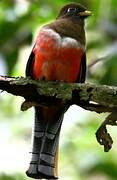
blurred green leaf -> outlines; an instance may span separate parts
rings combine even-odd
[[[16,174],[11,175],[7,175],[3,173],[3,174],[0,175],[0,180],[26,180],[26,177],[18,173]]]

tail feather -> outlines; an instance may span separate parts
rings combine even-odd
[[[26,173],[28,176],[36,179],[40,179],[44,178],[49,179],[56,179],[58,178],[57,175],[58,174],[57,169],[57,162],[59,138],[61,127],[61,126],[63,119],[64,112],[60,110],[56,117],[57,119],[54,121],[45,121],[43,116],[43,112],[39,108],[35,108],[35,119],[34,134],[33,145],[32,156],[29,168]]]

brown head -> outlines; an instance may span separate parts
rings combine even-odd
[[[70,18],[73,20],[78,20],[76,21],[83,20],[92,14],[91,13],[91,12],[87,10],[87,8],[80,4],[72,3],[65,5],[60,11],[58,17],[57,15],[57,19]]]

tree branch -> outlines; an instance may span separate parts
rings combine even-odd
[[[24,97],[25,101],[22,105],[20,109],[25,110],[33,106],[51,106],[56,105],[61,102],[65,103],[68,105],[76,104],[87,110],[94,111],[98,113],[107,112],[111,112],[111,113],[106,119],[97,131],[96,135],[98,142],[102,145],[104,145],[104,149],[105,151],[109,151],[111,147],[113,142],[112,139],[108,133],[106,129],[106,125],[116,125],[117,115],[116,110],[117,112],[117,87],[108,86],[104,85],[99,85],[87,83],[86,84],[74,83],[57,82],[39,81],[33,80],[29,78],[16,78],[6,77],[0,76],[0,89],[7,92],[17,96],[21,96]]]
[[[117,87],[108,86],[104,85],[99,85],[88,83],[83,84],[77,83],[71,83],[43,81],[39,81],[33,80],[29,78],[22,78],[24,77],[19,78],[15,78],[0,76],[0,89],[7,92],[17,96],[21,96],[25,98],[28,101],[33,101],[38,103],[42,105],[52,105],[62,101],[69,104],[75,104],[83,106],[86,110],[86,106],[90,111],[90,107],[93,111],[92,107],[97,113],[96,109],[100,111],[97,112],[109,112],[117,110]],[[95,104],[90,103],[92,100]],[[88,106],[89,103],[89,108]]]

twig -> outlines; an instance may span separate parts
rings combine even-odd
[[[113,41],[113,44],[110,45],[103,49],[103,54],[106,54],[104,55],[103,56],[92,59],[91,62],[87,67],[87,75],[89,76],[91,72],[91,68],[98,63],[101,62],[107,61],[111,59],[111,57],[115,56],[117,53],[117,39],[114,43]]]
[[[101,56],[103,57],[99,57],[93,60],[91,60],[91,62],[87,67],[88,70],[93,66],[99,62],[104,60],[108,57],[105,56]]]

